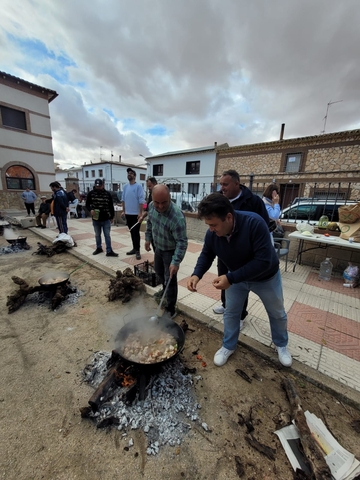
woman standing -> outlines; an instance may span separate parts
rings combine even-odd
[[[263,194],[263,200],[270,219],[269,228],[270,232],[272,232],[274,237],[283,237],[284,233],[283,229],[280,223],[280,218],[281,212],[280,205],[279,188],[276,184],[272,183],[265,190]]]
[[[21,197],[24,202],[27,212],[27,216],[29,217],[31,211],[35,216],[35,208],[34,203],[36,199],[37,198],[35,193],[28,187],[26,187],[26,190],[22,193]]]

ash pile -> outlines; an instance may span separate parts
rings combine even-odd
[[[110,397],[104,395],[95,409],[88,407],[81,409],[82,417],[92,419],[98,428],[113,426],[124,433],[124,437],[130,434],[131,430],[142,429],[148,440],[147,455],[156,455],[161,447],[165,445],[175,446],[181,444],[183,438],[192,429],[192,423],[208,431],[207,425],[201,422],[199,415],[200,404],[196,401],[193,388],[193,381],[201,381],[201,376],[193,377],[178,357],[163,365],[156,374],[152,375],[147,384],[145,400],[141,400],[138,392],[133,399],[126,394],[130,391],[123,387],[115,388]],[[106,378],[108,367],[108,363],[111,358],[110,353],[100,351],[95,353],[90,364],[86,366],[83,372],[83,380],[96,389]],[[129,446],[133,443],[130,437]]]

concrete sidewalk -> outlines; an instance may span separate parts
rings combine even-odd
[[[294,274],[290,263],[286,273],[284,270],[285,262],[281,260],[285,308],[288,313],[289,349],[294,359],[293,368],[314,381],[326,385],[330,379],[336,380],[337,390],[347,398],[351,397],[356,403],[360,404],[360,288],[354,289],[344,288],[342,276],[338,275],[329,282],[319,281],[317,271],[308,266],[298,265]],[[144,252],[144,233],[141,233],[142,259],[138,260],[125,254],[132,248],[130,235],[125,225],[113,226],[111,232],[113,250],[120,255],[116,258],[106,257],[105,253],[94,256],[92,254],[96,247],[93,228],[91,219],[73,219],[68,220],[69,232],[78,245],[70,251],[75,255],[110,273],[130,267],[148,260],[153,261],[153,253]],[[220,304],[220,293],[211,284],[216,275],[216,261],[201,281],[197,293],[191,293],[186,289],[187,279],[191,275],[202,246],[201,242],[189,241],[188,251],[178,273],[179,286],[178,309],[206,324],[221,331],[223,327],[223,316],[214,314],[212,308]],[[277,362],[277,356],[272,345],[268,318],[261,302],[256,295],[251,294],[249,299],[248,314],[239,339],[240,347],[242,343],[255,350],[260,354]],[[58,233],[54,225],[46,229],[31,228],[38,235],[52,241]],[[147,287],[148,292],[152,294],[161,287]],[[222,341],[219,337],[219,348]]]

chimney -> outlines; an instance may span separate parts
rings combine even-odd
[[[285,123],[284,122],[281,126],[280,137],[280,141],[283,140],[285,127]]]

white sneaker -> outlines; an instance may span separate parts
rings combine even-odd
[[[213,312],[216,314],[224,314],[225,310],[225,309],[222,305],[214,308],[213,307]]]
[[[278,356],[279,360],[282,365],[286,367],[290,367],[292,364],[292,358],[290,353],[288,352],[287,347],[275,347],[277,348]]]
[[[240,332],[243,328],[244,326],[244,320],[240,320]]]
[[[233,354],[235,350],[229,350],[224,347],[222,347],[215,353],[214,358],[214,364],[217,366],[223,366],[227,361],[229,357]]]

